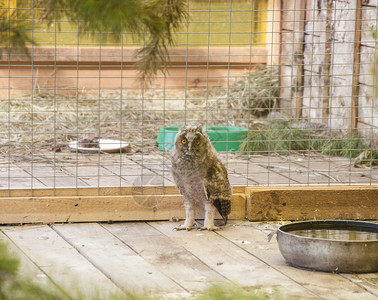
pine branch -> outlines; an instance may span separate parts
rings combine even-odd
[[[39,18],[50,25],[56,20],[65,18],[77,23],[80,31],[88,33],[111,32],[115,40],[120,40],[124,32],[129,32],[138,37],[139,41],[146,41],[145,45],[137,54],[140,80],[144,82],[150,80],[160,69],[164,72],[168,59],[168,46],[174,45],[173,32],[178,29],[182,21],[187,20],[186,0],[106,0],[40,0],[35,2],[35,8],[44,8],[43,12]],[[11,49],[28,54],[26,43],[37,44],[25,33],[33,29],[20,22],[12,22],[16,15],[8,16],[9,10],[2,10],[0,25],[0,41],[7,49]]]
[[[139,71],[139,77],[142,82],[149,80],[156,75],[159,70],[164,70],[168,60],[167,47],[174,45],[173,37],[173,33],[187,17],[186,0],[153,0],[149,1],[141,0],[110,0],[106,1],[100,0],[40,0],[37,6],[46,8],[42,18],[50,22],[55,18],[60,19],[64,16],[70,20],[78,23],[81,32],[111,32],[113,37],[117,40],[120,40],[123,32],[131,32],[139,38],[139,41],[147,38],[146,44],[137,54],[139,60],[137,64]]]
[[[20,21],[16,22],[12,21],[16,19],[16,10],[11,14],[7,13],[9,11],[4,9],[0,11],[0,44],[1,48],[0,53],[0,58],[5,52],[9,55],[13,52],[31,57],[30,56],[26,45],[29,44],[36,45],[33,41],[27,33],[27,32],[31,30],[30,26],[26,25],[25,22]],[[25,18],[21,15],[19,19],[21,20]]]
[[[161,22],[159,30],[155,30],[155,28],[148,28],[151,38],[147,43],[138,53],[139,58],[138,65],[139,71],[138,75],[140,80],[147,83],[155,76],[159,70],[166,74],[166,66],[169,59],[168,50],[168,46],[174,46],[173,32],[178,29],[182,21],[188,18],[186,6],[186,1],[180,0],[161,0],[157,6],[152,8],[153,10],[153,14],[160,17]]]

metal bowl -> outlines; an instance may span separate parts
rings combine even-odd
[[[287,262],[291,265],[304,268],[321,271],[342,272],[378,272],[378,223],[365,222],[359,221],[343,221],[325,220],[323,221],[312,221],[298,222],[284,225],[279,228],[277,232],[277,239],[281,253]],[[351,240],[343,235],[337,236],[327,235],[327,231],[331,233],[337,232],[345,233],[345,231],[351,232],[347,237],[359,235],[366,234],[366,239]],[[298,235],[308,230],[307,236]],[[322,236],[318,237],[318,232],[325,232]]]

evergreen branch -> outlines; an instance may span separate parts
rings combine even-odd
[[[50,23],[56,18],[60,19],[64,16],[70,20],[77,22],[81,31],[86,32],[112,32],[115,39],[120,40],[123,32],[130,32],[134,34],[141,40],[147,36],[150,37],[145,45],[137,54],[139,60],[137,64],[139,71],[139,78],[143,81],[150,79],[157,74],[158,70],[164,70],[168,59],[167,47],[174,45],[173,38],[173,31],[177,30],[182,21],[187,18],[186,0],[153,0],[149,1],[139,0],[110,0],[106,1],[100,0],[40,0],[37,5],[41,7],[45,8],[42,18]]]
[[[44,8],[39,20],[47,21],[49,26],[54,20],[66,18],[77,23],[81,32],[111,32],[115,40],[120,40],[124,32],[129,32],[138,37],[139,41],[148,37],[144,47],[137,53],[139,73],[139,77],[142,81],[149,80],[160,70],[164,70],[168,60],[168,54],[167,47],[174,45],[173,33],[187,17],[186,0],[106,0],[38,0],[33,8]],[[26,43],[35,44],[27,34],[32,28],[21,22],[14,22],[15,16],[13,11],[12,16],[7,16],[8,10],[2,10],[0,25],[0,42],[8,49],[14,49],[28,55]]]
[[[2,47],[0,53],[0,58],[6,52],[9,56],[13,52],[25,55],[30,57],[27,47],[27,44],[35,45],[35,43],[26,32],[31,31],[31,27],[24,22],[20,21],[15,22],[16,16],[16,10],[10,15],[7,10],[0,10],[0,46]],[[21,15],[19,19],[21,20],[25,18]]]
[[[160,23],[158,29],[152,27],[152,28],[147,27],[147,29],[150,34],[151,38],[145,46],[138,51],[139,60],[137,64],[139,71],[138,75],[140,80],[147,83],[156,75],[158,71],[162,71],[164,75],[166,72],[166,66],[169,59],[168,46],[174,46],[173,32],[178,29],[182,21],[187,19],[188,17],[186,6],[186,1],[182,0],[161,0],[155,2],[159,4],[151,7],[153,11],[152,15],[159,16],[162,23]]]

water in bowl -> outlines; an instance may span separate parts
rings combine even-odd
[[[351,230],[327,229],[310,229],[306,230],[295,230],[288,232],[300,236],[314,238],[318,238],[330,240],[347,240],[351,241],[362,240],[378,240],[378,233],[374,232],[359,231]]]

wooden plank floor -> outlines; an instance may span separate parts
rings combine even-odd
[[[170,171],[170,164],[168,154],[163,152],[156,152],[148,154],[137,153],[125,154],[93,154],[73,153],[69,151],[55,154],[47,153],[35,154],[32,161],[24,159],[10,161],[7,157],[0,157],[0,188],[4,189],[27,188],[86,187],[100,187],[149,186],[174,186]],[[230,180],[232,185],[248,186],[307,185],[319,184],[324,185],[350,185],[355,184],[378,185],[378,166],[369,167],[363,166],[355,166],[349,159],[338,157],[331,157],[319,154],[303,155],[293,153],[290,157],[276,154],[268,156],[255,155],[251,156],[244,156],[239,153],[218,153],[228,170]]]
[[[100,295],[103,300],[111,293],[122,293],[129,291],[141,293],[146,292],[160,299],[185,299],[192,298],[211,284],[218,283],[251,287],[265,291],[273,298],[288,299],[378,299],[378,273],[362,274],[336,274],[310,271],[295,268],[287,265],[280,253],[275,238],[269,243],[266,235],[278,227],[279,223],[255,223],[244,221],[231,221],[228,225],[218,232],[197,231],[177,231],[173,230],[179,223],[169,222],[143,222],[107,224],[95,223],[64,224],[32,226],[1,226],[0,238],[9,244],[11,251],[17,254],[22,260],[22,275],[29,274],[34,281],[44,285],[52,281],[57,292],[66,291],[81,293],[88,299],[94,295]]]

